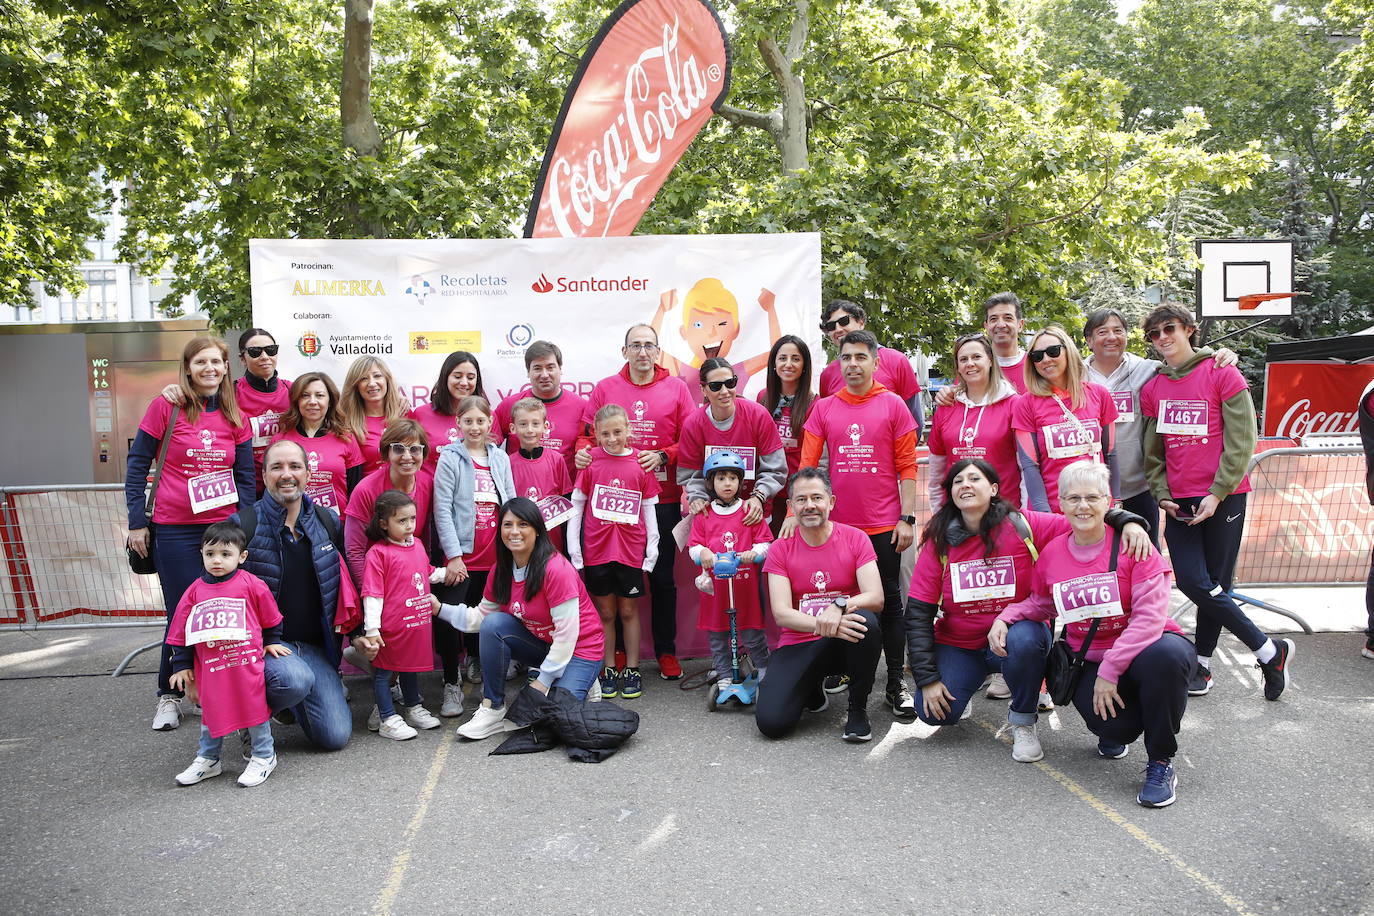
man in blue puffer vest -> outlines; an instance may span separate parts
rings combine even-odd
[[[263,457],[264,496],[248,512],[241,511],[230,518],[249,535],[247,570],[263,580],[276,599],[283,618],[282,640],[293,654],[265,660],[267,701],[280,722],[288,709],[313,744],[328,751],[342,748],[348,743],[352,729],[352,717],[338,671],[340,659],[339,640],[333,629],[340,585],[340,523],[331,509],[316,506],[304,492],[309,475],[306,454],[298,443],[283,441],[270,445]]]

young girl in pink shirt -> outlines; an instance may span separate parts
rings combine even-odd
[[[434,729],[441,724],[421,703],[417,674],[433,668],[431,619],[439,604],[430,591],[431,568],[425,548],[416,537],[416,503],[402,492],[390,489],[377,497],[367,534],[374,542],[367,554],[361,591],[364,614],[364,639],[379,649],[372,663],[380,736],[395,740],[415,738],[417,729]],[[398,672],[404,707],[404,715],[396,714],[389,683],[392,672]]]

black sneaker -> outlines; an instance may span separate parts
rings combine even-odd
[[[834,694],[843,692],[848,689],[850,682],[849,675],[832,675],[827,677],[823,680],[822,685],[824,692],[828,694]]]
[[[1295,650],[1295,645],[1290,638],[1275,640],[1276,654],[1266,663],[1257,663],[1263,674],[1265,699],[1271,701],[1277,700],[1289,684],[1288,664]]]
[[[894,716],[899,719],[906,720],[914,719],[917,714],[914,698],[903,681],[889,685],[885,693],[885,700],[891,708]]]
[[[1206,695],[1212,688],[1213,682],[1210,670],[1199,663],[1195,663],[1194,669],[1189,678],[1187,690],[1188,695],[1194,697]]]
[[[861,743],[868,742],[872,737],[872,731],[866,711],[862,709],[850,709],[842,735],[843,740],[850,743]]]

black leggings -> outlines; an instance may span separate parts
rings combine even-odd
[[[442,662],[444,682],[448,684],[460,684],[459,664],[464,647],[470,657],[478,658],[478,633],[466,634],[439,618],[435,617],[432,622],[433,642]],[[444,604],[463,604],[474,608],[480,603],[490,571],[469,571],[468,578],[454,586],[434,585],[432,591]]]
[[[848,700],[850,709],[864,709],[873,686],[877,663],[882,650],[882,639],[878,616],[870,610],[854,612],[862,615],[867,631],[859,642],[853,643],[837,638],[822,638],[777,648],[771,654],[766,676],[760,685],[756,708],[756,725],[764,736],[775,739],[785,737],[793,731],[801,717],[804,705],[815,705],[824,697],[820,682],[831,674],[847,674],[850,678]]]
[[[1089,730],[1100,738],[1119,744],[1130,744],[1143,734],[1148,760],[1169,760],[1177,754],[1177,737],[1187,702],[1187,681],[1194,667],[1196,653],[1193,644],[1180,634],[1165,632],[1153,643],[1141,650],[1121,675],[1116,689],[1126,704],[1110,719],[1103,719],[1093,710],[1092,701],[1099,666],[1098,662],[1086,662],[1073,701]]]
[[[876,555],[884,597],[881,619],[882,649],[887,665],[887,687],[902,683],[906,661],[906,640],[904,622],[903,593],[900,583],[901,555],[891,541],[894,532],[888,531],[868,536]],[[914,544],[907,549],[915,549]]]

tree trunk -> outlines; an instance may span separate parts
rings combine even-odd
[[[786,50],[781,49],[771,36],[759,40],[760,53],[782,96],[782,105],[769,112],[756,112],[727,105],[721,106],[718,113],[734,124],[762,129],[772,136],[781,154],[783,170],[791,174],[808,167],[808,130],[805,92],[801,77],[794,72],[792,65],[804,51],[809,32],[809,0],[792,0],[796,14],[790,28]]]
[[[345,0],[345,28],[341,98],[341,115],[344,144],[361,156],[378,157],[382,148],[382,140],[372,110],[370,100],[370,74],[373,14],[373,0]]]

